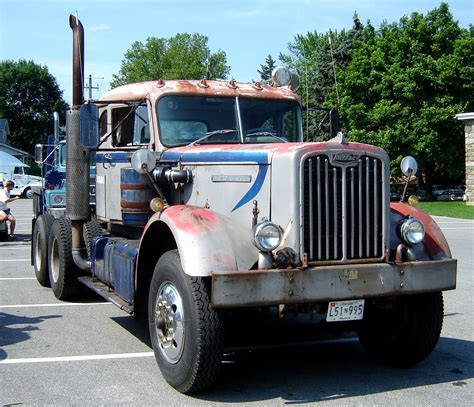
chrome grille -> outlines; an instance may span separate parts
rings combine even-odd
[[[381,258],[383,254],[383,186],[382,161],[377,158],[362,155],[353,165],[332,163],[327,155],[311,156],[304,161],[303,180],[303,248],[308,257],[308,261],[319,261],[323,262],[334,261],[346,261]]]

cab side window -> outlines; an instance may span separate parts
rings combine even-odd
[[[117,147],[131,145],[133,140],[134,118],[131,112],[132,107],[127,106],[113,109],[112,113],[112,117],[113,139],[113,145]]]
[[[108,130],[108,126],[107,117],[108,117],[107,110],[106,110],[102,112],[99,119],[99,136],[101,140],[105,135],[106,135]]]
[[[116,108],[112,110],[113,145],[117,147],[138,145],[143,144],[148,144],[150,140],[150,134],[147,105],[142,105],[137,108],[133,106],[128,106]]]

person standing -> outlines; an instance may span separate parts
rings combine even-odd
[[[11,211],[8,207],[7,204],[16,200],[20,197],[16,197],[10,198],[10,192],[14,187],[14,182],[10,180],[5,183],[5,187],[2,189],[0,189],[0,222],[8,220],[10,223],[10,232],[9,237],[14,239],[14,233],[16,220]]]

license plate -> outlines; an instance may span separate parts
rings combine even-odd
[[[364,308],[364,304],[365,300],[361,299],[359,300],[337,301],[333,301],[329,302],[328,306],[328,310],[327,314],[326,321],[331,322],[342,321],[359,320],[363,319]]]

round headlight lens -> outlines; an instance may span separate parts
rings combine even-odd
[[[264,252],[268,252],[273,250],[277,248],[280,244],[282,235],[281,230],[279,226],[273,223],[267,221],[259,224],[255,226],[254,231],[253,240],[256,247],[260,250]]]
[[[400,229],[400,236],[403,241],[408,244],[412,245],[420,243],[424,239],[425,233],[424,226],[422,222],[413,218],[411,218],[406,220],[401,224]]]
[[[64,197],[65,196],[56,194],[57,195],[53,195],[53,202],[55,205],[59,205],[64,204]]]

